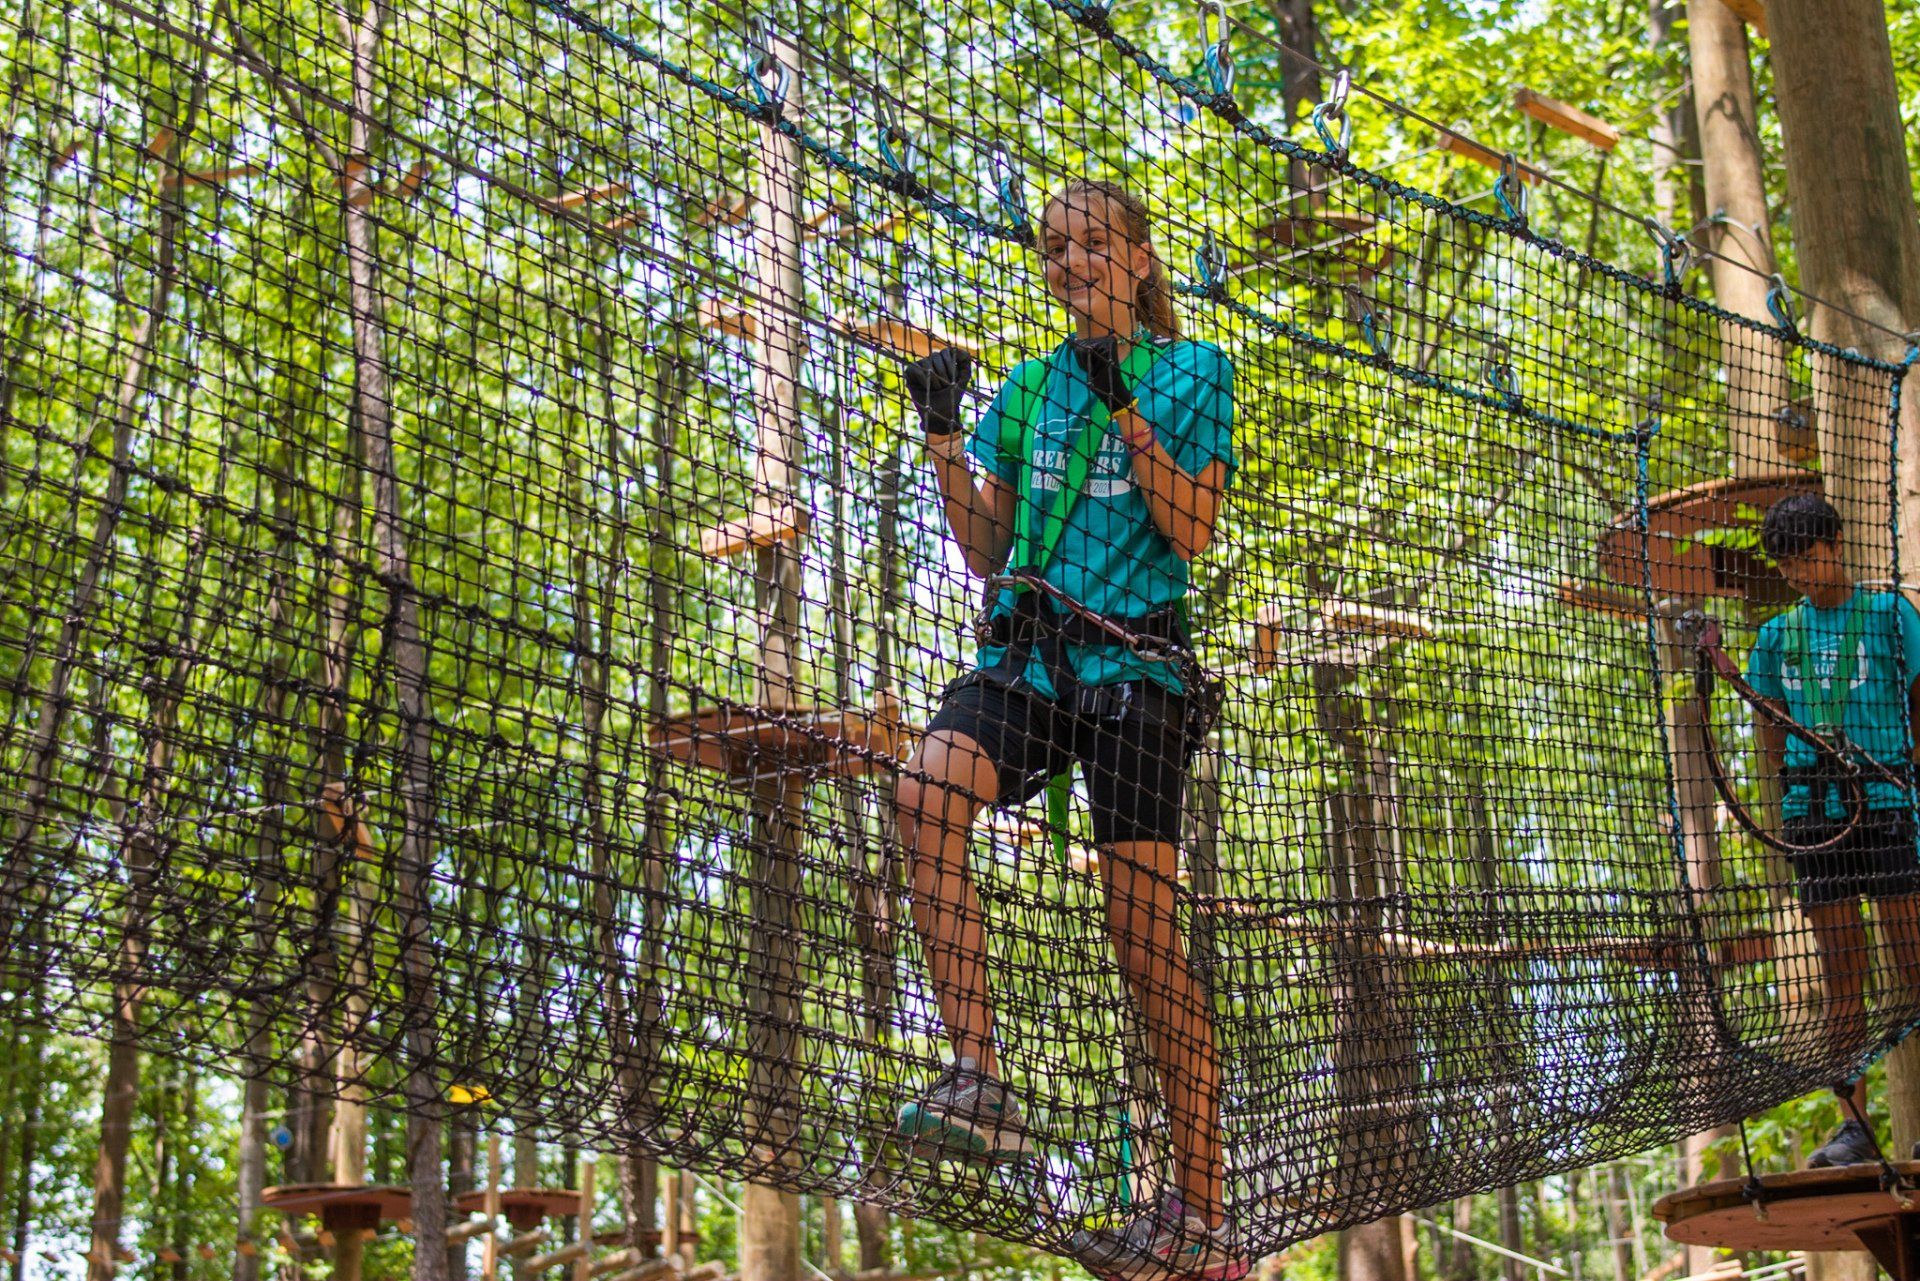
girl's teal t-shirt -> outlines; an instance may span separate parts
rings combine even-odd
[[[1830,687],[1840,668],[1839,655],[1856,598],[1863,611],[1851,686],[1845,697],[1845,730],[1848,741],[1874,760],[1892,767],[1905,766],[1911,747],[1906,719],[1908,692],[1920,672],[1920,612],[1898,592],[1856,589],[1854,596],[1833,609],[1817,609],[1807,600],[1770,620],[1761,628],[1747,662],[1747,681],[1761,697],[1786,704],[1789,715],[1802,724],[1813,724],[1816,703],[1840,695]],[[1912,803],[1904,790],[1879,780],[1865,783],[1868,806],[1873,809],[1904,807]],[[1797,614],[1806,620],[1808,657],[1812,672],[1801,672],[1790,638],[1790,620]],[[1808,767],[1817,761],[1813,748],[1795,736],[1787,735],[1786,763],[1789,768]],[[1800,817],[1808,812],[1809,788],[1798,784],[1783,796],[1783,816]],[[1826,816],[1844,818],[1845,807],[1835,788],[1827,791]]]
[[[1183,600],[1190,584],[1189,568],[1157,528],[1133,478],[1131,457],[1116,428],[1109,428],[1042,577],[1099,614],[1122,619],[1150,614]],[[1195,476],[1218,460],[1227,463],[1229,485],[1238,464],[1233,448],[1233,368],[1221,348],[1207,342],[1175,341],[1160,344],[1160,354],[1135,388],[1138,410],[1180,469]],[[1031,492],[1021,499],[1040,504],[1032,528],[1042,528],[1046,507],[1060,495],[1069,455],[1094,406],[1085,372],[1066,341],[1048,357],[1049,373],[1036,415]],[[1020,440],[1020,424],[1003,424],[1002,415],[1016,412],[1022,395],[1014,378],[1002,386],[970,438],[968,452],[990,473],[1010,486],[1019,484],[1023,460],[1001,443]],[[1146,662],[1122,647],[1068,645],[1066,659],[1077,680],[1090,686],[1154,678],[1179,693],[1180,682],[1167,664]],[[1042,697],[1058,697],[1037,652],[1029,661],[1023,680]],[[1004,647],[981,648],[978,665],[991,668],[1003,660]],[[1010,612],[1016,592],[1003,587],[994,604],[995,613]]]

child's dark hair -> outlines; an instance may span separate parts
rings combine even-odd
[[[1761,532],[1761,544],[1767,556],[1776,562],[1800,555],[1819,543],[1838,544],[1842,527],[1838,511],[1819,493],[1801,493],[1782,499],[1771,506],[1765,516]]]
[[[1135,305],[1141,322],[1156,336],[1163,339],[1176,339],[1180,336],[1167,273],[1151,240],[1151,221],[1144,203],[1119,183],[1092,179],[1075,179],[1053,195],[1049,203],[1077,196],[1096,195],[1107,199],[1121,229],[1128,239],[1145,247],[1150,255],[1149,274],[1137,285]]]

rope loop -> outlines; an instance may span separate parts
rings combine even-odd
[[[748,74],[748,82],[765,117],[770,121],[777,122],[783,118],[785,104],[791,87],[793,70],[773,52],[771,30],[765,18],[757,15],[749,19],[743,43]],[[769,87],[766,78],[771,72],[775,77]]]
[[[1310,119],[1325,149],[1336,158],[1347,158],[1351,149],[1353,123],[1346,105],[1351,86],[1351,70],[1342,68],[1336,75],[1333,86],[1328,98],[1314,107]],[[1331,125],[1338,121],[1339,129],[1337,135]]]
[[[1776,272],[1770,277],[1766,303],[1769,312],[1779,326],[1791,335],[1798,336],[1799,332],[1798,318],[1791,290],[1782,274]]]
[[[1228,256],[1212,230],[1208,229],[1204,235],[1201,248],[1195,252],[1193,259],[1200,295],[1218,302],[1228,301],[1227,282]]]
[[[1199,9],[1201,39],[1205,47],[1204,60],[1215,99],[1230,98],[1235,77],[1235,69],[1228,42],[1230,29],[1225,0],[1202,0]]]
[[[1511,151],[1502,158],[1501,172],[1494,186],[1494,196],[1507,220],[1521,227],[1527,225],[1530,196],[1528,189],[1521,179],[1519,162]]]

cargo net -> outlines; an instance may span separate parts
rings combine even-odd
[[[1765,509],[1825,484],[1857,579],[1896,579],[1893,455],[1903,366],[1803,339],[1784,291],[1758,321],[1709,306],[1689,244],[1571,204],[1521,161],[1429,157],[1383,178],[1348,156],[1352,125],[1383,152],[1416,129],[1328,80],[1312,118],[1231,79],[1261,33],[1149,5],[820,3],[797,13],[436,0],[403,8],[120,1],[22,9],[5,142],[6,346],[0,365],[4,836],[0,953],[8,1016],[196,1058],[319,1096],[351,1091],[434,1120],[453,1108],[763,1183],[855,1198],[1041,1245],[1170,1190],[1221,1206],[1257,1251],[1393,1211],[1604,1160],[1744,1115],[1862,1068],[1920,1014],[1897,902],[1852,937],[1865,995],[1841,1000],[1788,858],[1753,836],[1713,788],[1712,745],[1734,796],[1771,832],[1751,710],[1724,682],[1696,698],[1704,607],[1736,664],[1793,592],[1757,543]],[[1070,334],[1032,243],[1074,178],[1117,179],[1144,201],[1183,344],[1107,431],[1063,538],[1031,582],[984,584],[960,552],[907,384],[914,360],[963,349],[976,480],[1025,465],[990,397]],[[1094,696],[951,682],[976,667],[976,616],[991,591],[1131,689]],[[980,1138],[1024,1153],[982,1165],[936,1145],[942,1098],[1000,1102],[1022,1118]],[[925,728],[947,700],[1001,768],[929,764]],[[1062,363],[1039,389],[1035,452],[1049,412],[1089,417],[1085,375]],[[1204,523],[1189,472],[1232,478],[1191,564],[1165,552]],[[1168,693],[1167,672],[1224,695],[1210,726]],[[946,1082],[956,1035],[995,1080]],[[1060,766],[1074,766],[1063,828],[1042,794]]]

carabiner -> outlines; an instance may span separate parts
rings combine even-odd
[[[1314,107],[1310,119],[1326,150],[1335,158],[1344,158],[1350,151],[1353,126],[1346,105],[1351,85],[1351,71],[1343,68],[1336,74],[1332,91],[1327,99]],[[1335,120],[1339,120],[1339,132],[1337,137],[1329,123]]]
[[[1511,409],[1522,404],[1519,382],[1511,363],[1504,359],[1488,361],[1485,372],[1485,379],[1501,396]]]
[[[1390,326],[1383,321],[1370,301],[1355,288],[1350,287],[1345,290],[1350,309],[1359,321],[1362,334],[1374,355],[1383,362],[1391,359],[1392,330]]]
[[[1004,144],[996,144],[992,152],[991,165],[995,178],[996,196],[1002,215],[1010,226],[1019,229],[1021,242],[1031,245],[1034,239],[1031,223],[1024,201],[1024,182],[1020,171],[1014,167],[1009,151]]]
[[[1775,273],[1770,277],[1766,301],[1768,311],[1779,325],[1790,334],[1798,335],[1797,315],[1790,288],[1782,273]]]
[[[1523,227],[1527,223],[1530,194],[1521,176],[1521,167],[1514,154],[1508,151],[1502,159],[1501,172],[1495,184],[1494,195],[1503,213],[1510,221]]]
[[[1225,250],[1218,241],[1210,227],[1205,231],[1201,248],[1194,255],[1193,261],[1201,292],[1207,297],[1216,301],[1226,301],[1228,296],[1226,286],[1228,262]]]
[[[1669,293],[1677,296],[1684,278],[1694,262],[1694,248],[1687,238],[1649,217],[1644,224],[1653,237],[1661,253],[1664,284]]]
[[[1235,76],[1235,70],[1228,42],[1231,27],[1225,0],[1201,0],[1199,8],[1200,34],[1205,51],[1203,58],[1215,97],[1230,97]]]
[[[909,178],[913,177],[916,160],[916,150],[911,138],[900,125],[898,115],[891,101],[880,96],[876,101],[876,117],[880,126],[879,151],[883,162],[896,173]]]
[[[760,105],[770,119],[778,120],[783,116],[784,105],[791,87],[793,70],[774,54],[770,27],[764,18],[756,15],[749,20],[744,42],[749,83]],[[776,73],[771,89],[764,79],[770,72]]]

